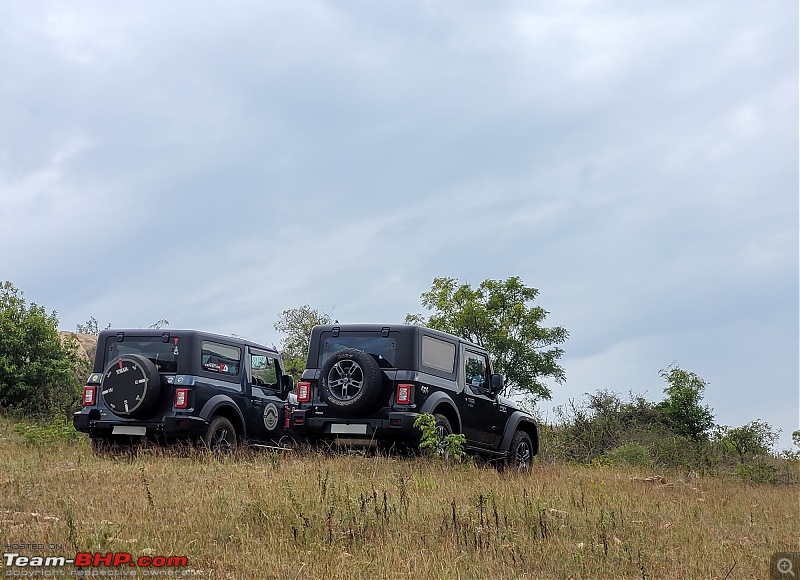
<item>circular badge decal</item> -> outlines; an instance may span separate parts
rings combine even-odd
[[[279,418],[279,414],[277,406],[273,403],[268,403],[265,408],[263,417],[265,428],[270,431],[274,430],[277,426]]]

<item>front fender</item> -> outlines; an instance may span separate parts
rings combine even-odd
[[[503,437],[500,446],[501,451],[506,452],[509,450],[514,433],[521,428],[525,431],[529,433],[533,446],[534,455],[538,454],[539,442],[538,427],[531,416],[518,410],[512,413],[507,422]]]
[[[200,417],[209,423],[209,418],[213,416],[220,408],[224,407],[232,409],[234,413],[238,416],[242,432],[242,436],[246,439],[246,423],[243,415],[238,406],[229,396],[222,394],[217,394],[210,398],[203,407],[200,412]]]

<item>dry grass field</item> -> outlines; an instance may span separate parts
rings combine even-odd
[[[24,444],[7,423],[0,423],[0,523],[4,544],[38,543],[63,545],[63,550],[44,550],[40,554],[72,557],[78,551],[188,556],[188,567],[174,570],[188,577],[246,578],[768,578],[771,553],[798,549],[798,487],[749,484],[676,472],[649,473],[617,468],[537,464],[531,474],[502,473],[480,465],[450,465],[434,460],[352,454],[334,456],[315,451],[291,452],[248,451],[220,460],[201,452],[176,454],[148,448],[133,456],[97,458],[85,442],[60,442],[37,446]],[[22,551],[26,557],[40,552]]]

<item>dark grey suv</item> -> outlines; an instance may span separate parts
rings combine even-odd
[[[489,356],[485,349],[452,335],[423,327],[408,325],[357,325],[338,324],[314,327],[311,335],[306,367],[297,388],[298,405],[292,412],[291,428],[296,434],[311,439],[336,439],[360,444],[375,442],[418,442],[420,433],[413,423],[422,412],[434,415],[439,434],[464,433],[468,450],[522,469],[529,469],[533,458],[538,452],[538,429],[533,417],[502,396],[503,377],[493,373]]]
[[[101,331],[92,372],[84,388],[82,409],[72,417],[76,429],[89,434],[95,445],[146,437],[155,440],[201,437],[210,448],[227,449],[243,442],[271,444],[280,440],[286,433],[289,423],[288,395],[294,386],[291,377],[283,373],[280,356],[275,350],[249,341],[192,330],[125,329]]]

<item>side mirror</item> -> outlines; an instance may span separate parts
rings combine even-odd
[[[504,381],[502,375],[498,374],[493,374],[491,377],[490,395],[494,396],[501,392],[504,387]]]
[[[291,392],[294,388],[294,381],[291,375],[282,375],[281,381],[282,391],[283,393],[287,393]]]

